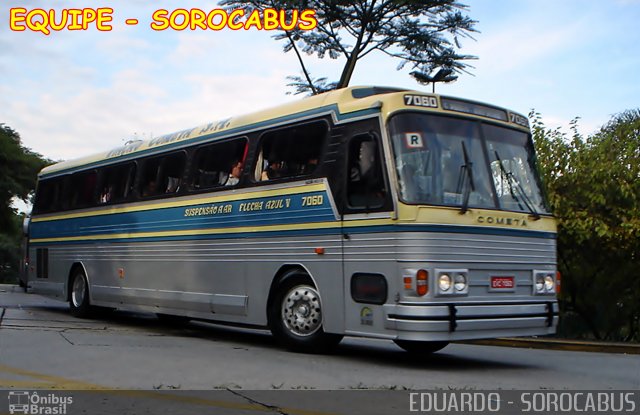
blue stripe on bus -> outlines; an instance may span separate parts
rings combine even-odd
[[[217,228],[230,228],[251,226],[288,225],[315,222],[329,222],[337,220],[326,192],[311,192],[307,193],[224,202],[182,206],[134,212],[119,213],[37,222],[32,223],[30,233],[32,239],[79,237],[128,233],[165,232]]]
[[[410,232],[432,232],[445,233],[468,234],[494,235],[501,236],[526,237],[545,239],[557,239],[557,233],[518,229],[485,227],[462,225],[430,225],[416,224],[404,225],[397,225],[402,228],[409,228],[403,231]]]

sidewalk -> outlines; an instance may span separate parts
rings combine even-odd
[[[23,288],[17,285],[11,284],[0,284],[0,293],[23,292],[25,292]]]

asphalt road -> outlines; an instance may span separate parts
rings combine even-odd
[[[367,389],[379,391],[401,391],[421,389],[462,390],[520,389],[525,390],[621,390],[640,389],[640,355],[634,355],[541,350],[489,346],[454,344],[427,358],[418,360],[387,341],[346,338],[331,355],[311,355],[291,353],[279,347],[268,332],[230,328],[204,323],[191,323],[177,327],[161,323],[154,315],[112,312],[91,320],[75,319],[69,315],[67,304],[19,291],[16,287],[0,286],[0,389],[18,389],[107,390],[115,388],[153,391],[218,390],[230,396],[224,399],[207,398],[214,402],[242,402],[246,405],[262,405],[257,399],[254,403],[249,395],[271,390],[316,390],[349,391]],[[255,413],[254,408],[236,407],[237,413]],[[389,403],[378,393],[375,398],[365,400],[376,406],[376,398]],[[315,409],[320,406],[316,395],[311,406]],[[404,403],[408,391],[399,399]],[[305,401],[299,395],[295,402]],[[263,411],[270,411],[268,404]]]

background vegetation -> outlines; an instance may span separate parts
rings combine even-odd
[[[619,341],[640,341],[640,110],[636,109],[615,116],[595,134],[585,137],[578,132],[577,119],[572,122],[570,136],[558,129],[550,129],[545,126],[539,114],[531,113],[533,132],[539,164],[551,206],[558,221],[558,265],[562,273],[561,318],[560,336]]]
[[[22,146],[19,134],[8,126],[0,122],[0,282],[15,282],[19,274],[20,258],[20,249],[22,230],[22,216],[12,206],[13,199],[18,198],[28,202],[34,192],[37,172],[50,162],[38,154]]]

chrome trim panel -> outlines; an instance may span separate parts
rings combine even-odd
[[[385,328],[398,331],[398,338],[418,340],[447,340],[471,338],[488,338],[498,336],[500,332],[510,335],[542,335],[554,333],[558,322],[558,303],[554,300],[549,302],[465,304],[455,303],[440,305],[384,305]]]

